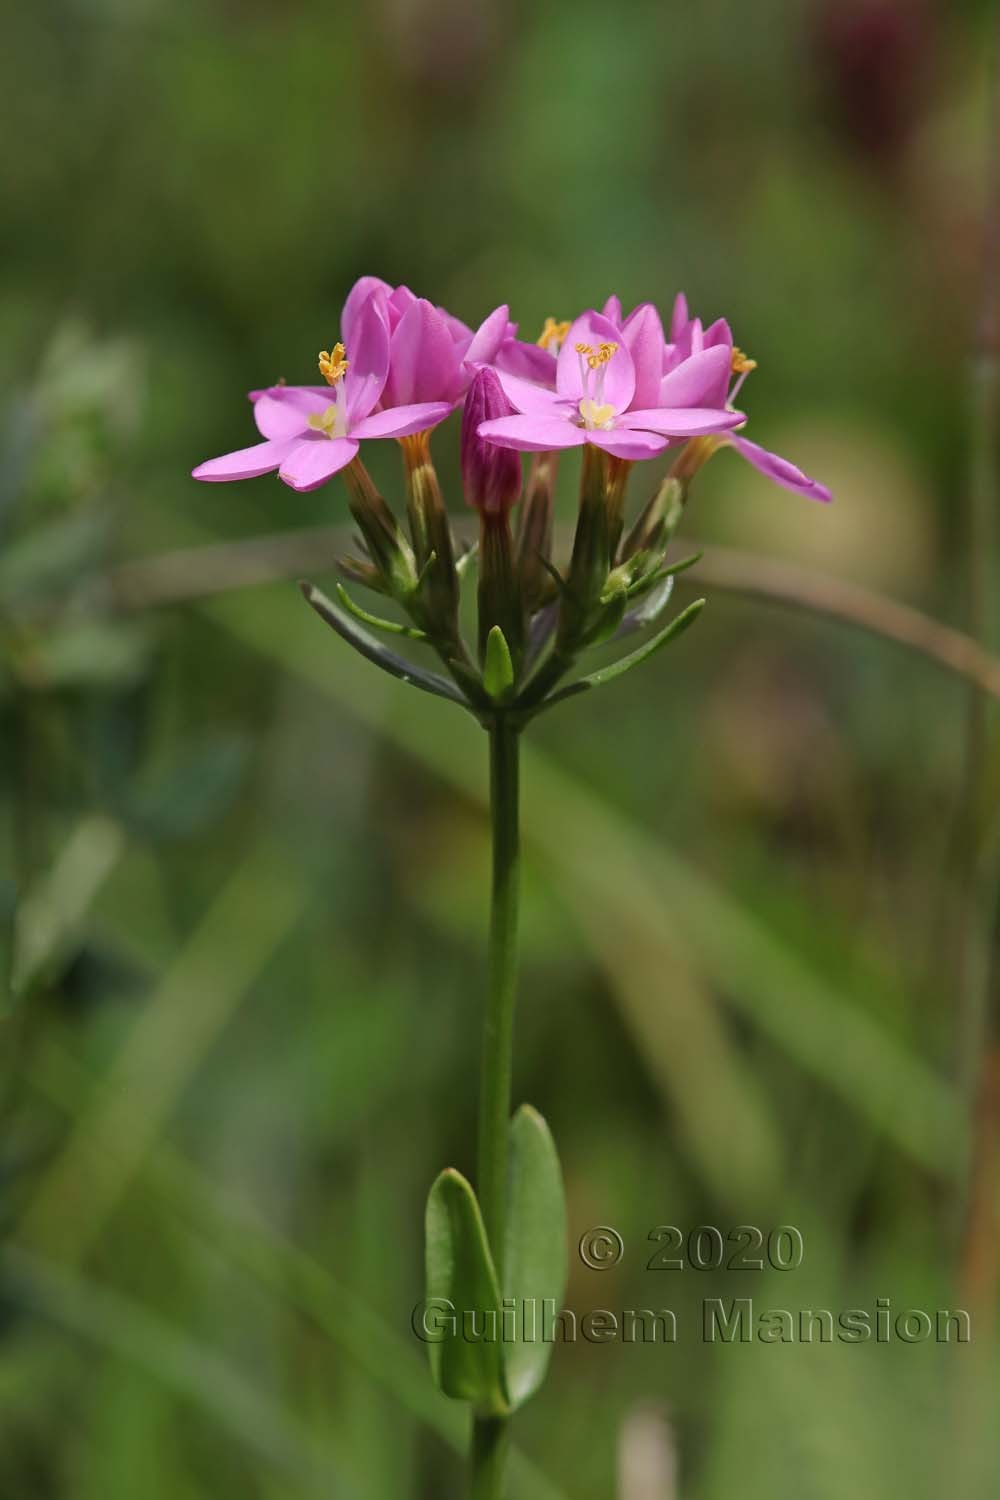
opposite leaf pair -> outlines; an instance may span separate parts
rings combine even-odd
[[[508,1416],[542,1385],[553,1346],[534,1327],[534,1338],[524,1311],[561,1303],[567,1276],[566,1204],[560,1167],[550,1130],[539,1112],[524,1104],[510,1121],[506,1225],[500,1274],[486,1234],[478,1201],[470,1183],[456,1169],[443,1170],[431,1188],[426,1209],[426,1305],[442,1314],[445,1326],[428,1346],[435,1384],[449,1397],[470,1402],[480,1416]]]

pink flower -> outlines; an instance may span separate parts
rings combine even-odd
[[[671,378],[669,372],[703,351],[715,348],[726,349],[729,355],[729,372],[718,404],[731,409],[747,377],[757,364],[735,347],[728,323],[721,318],[704,331],[700,319],[690,318],[685,297],[680,293],[675,301],[671,327],[671,342],[665,351],[664,384]],[[832,500],[832,491],[805,474],[789,461],[767,450],[736,432],[731,432],[722,440],[762,474],[786,490],[824,502]]]
[[[344,304],[343,327],[345,342],[349,342],[354,323],[368,302],[374,299],[383,311],[390,337],[389,371],[381,404],[387,407],[416,402],[447,401],[453,406],[460,401],[477,369],[492,362],[511,329],[507,305],[498,306],[475,331],[445,310],[417,297],[407,286],[394,287],[376,277],[362,277],[354,284]]]
[[[723,348],[707,350],[677,366],[668,377],[663,378],[664,338],[655,309],[643,308],[627,335],[604,315],[590,311],[579,317],[566,334],[556,360],[554,391],[526,378],[499,371],[505,392],[520,414],[481,423],[480,435],[501,446],[528,451],[549,451],[590,443],[615,456],[627,459],[650,458],[668,448],[670,439],[728,431],[745,420],[741,414],[726,410],[716,402],[728,356]]]
[[[386,401],[386,391],[390,368],[390,336],[387,320],[377,298],[369,297],[343,314],[344,342],[319,361],[329,387],[279,386],[251,393],[255,421],[264,441],[202,464],[193,471],[193,478],[210,481],[227,481],[254,477],[279,469],[279,477],[297,491],[312,490],[325,482],[356,457],[362,439],[402,437],[434,426],[450,413],[454,400]]]

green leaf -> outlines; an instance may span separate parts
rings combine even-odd
[[[585,676],[570,684],[547,700],[543,706],[547,708],[569,697],[592,688],[604,685],[644,662],[687,629],[695,620],[706,603],[704,598],[695,601],[676,617],[660,632],[631,653],[606,667]]]
[[[654,570],[642,576],[629,586],[629,599],[641,598],[665,580],[687,570],[697,564],[703,557],[703,552],[697,552],[673,563]]]
[[[306,600],[318,615],[361,655],[396,679],[453,702],[466,706],[466,701],[456,687],[442,677],[417,666],[389,651],[317,588],[306,582],[301,582],[300,587]]]
[[[421,641],[427,641],[427,634],[419,628],[381,618],[369,612],[354,601],[343,586],[338,583],[336,589],[338,599],[347,611],[360,621],[391,634],[396,634],[406,638]]]
[[[504,1382],[500,1319],[500,1291],[477,1199],[468,1181],[453,1168],[442,1171],[430,1190],[426,1212],[426,1303],[439,1308],[435,1338],[427,1343],[432,1372],[437,1387],[451,1398],[472,1401],[483,1414],[502,1415],[509,1411]],[[450,1329],[445,1320],[455,1319]]]
[[[543,1117],[529,1105],[522,1105],[511,1121],[509,1141],[508,1219],[505,1246],[505,1297],[514,1300],[517,1341],[503,1344],[506,1384],[512,1408],[520,1405],[538,1389],[544,1379],[553,1345],[541,1339],[543,1306],[548,1299],[558,1313],[565,1289],[568,1263],[566,1202],[560,1166],[552,1135]]]
[[[512,690],[514,683],[514,671],[511,655],[504,633],[498,625],[494,625],[488,633],[483,673],[483,684],[488,695],[493,701],[500,701]]]

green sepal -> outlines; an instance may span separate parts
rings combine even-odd
[[[358,620],[388,633],[419,641],[427,640],[427,633],[416,627],[383,619],[369,612],[354,601],[343,586],[339,582],[336,586],[337,598],[347,611]]]
[[[383,596],[388,595],[388,589],[379,569],[369,562],[346,555],[336,559],[336,566],[345,578]]]
[[[641,664],[681,634],[692,625],[706,603],[704,598],[695,601],[676,617],[661,631],[634,651],[607,666],[585,676],[570,684],[547,699],[543,705],[546,709],[567,698],[596,687],[602,686]]]
[[[412,589],[413,594],[416,595],[420,590],[428,576],[431,570],[437,562],[437,552],[432,549],[427,556],[425,561],[419,571]]]
[[[391,652],[318,589],[307,582],[301,580],[300,587],[306,600],[319,616],[362,656],[398,680],[455,703],[467,706],[466,700],[455,686],[446,679],[413,664]]]
[[[427,1342],[433,1381],[450,1398],[472,1402],[481,1414],[500,1416],[510,1413],[504,1378],[499,1286],[476,1195],[467,1180],[454,1169],[443,1170],[429,1192],[425,1218],[426,1302],[456,1322],[443,1339]],[[466,1327],[465,1318],[475,1315],[476,1328]]]
[[[483,668],[483,685],[490,699],[496,702],[502,701],[513,689],[515,677],[511,654],[504,633],[498,625],[494,625],[488,633]]]
[[[552,562],[542,554],[538,554],[538,560],[556,586],[558,594],[561,598],[569,598],[570,594],[569,585]]]
[[[522,1105],[510,1123],[507,1226],[505,1239],[504,1294],[509,1309],[512,1300],[517,1340],[503,1342],[505,1381],[511,1407],[518,1407],[541,1387],[552,1351],[552,1343],[542,1338],[543,1308],[546,1301],[559,1313],[565,1289],[568,1267],[566,1202],[561,1170],[553,1138],[544,1118],[530,1105]]]
[[[581,647],[595,647],[611,639],[621,626],[628,602],[628,591],[623,588],[618,588],[607,597],[602,599],[599,614],[596,621],[588,629],[581,642]]]

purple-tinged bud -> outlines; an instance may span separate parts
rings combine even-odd
[[[479,436],[478,429],[483,422],[513,415],[514,411],[494,370],[485,366],[477,372],[466,394],[461,435],[461,469],[466,503],[485,516],[505,516],[519,497],[522,482],[521,461],[518,451],[493,445]]]

